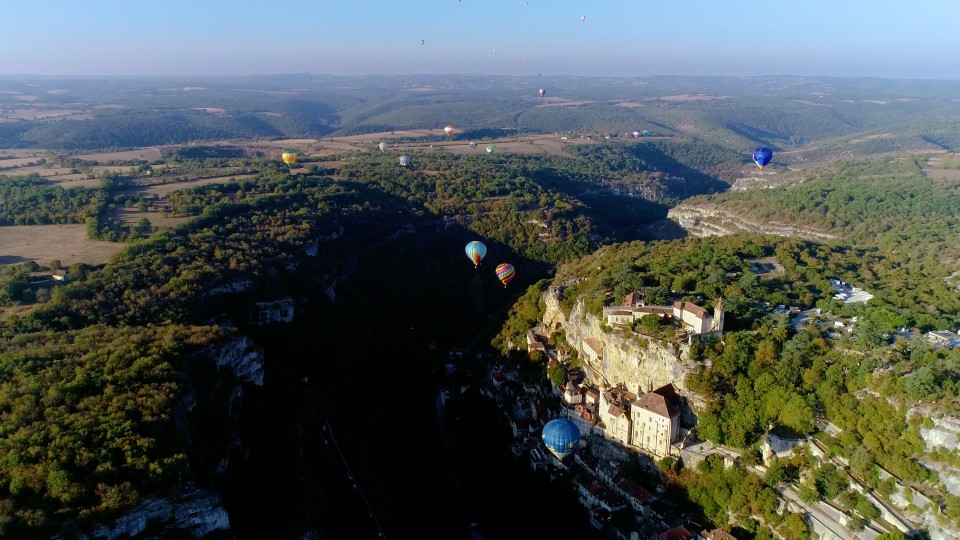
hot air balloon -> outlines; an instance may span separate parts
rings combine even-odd
[[[281,156],[282,160],[288,167],[292,167],[296,163],[297,159],[297,154],[292,152],[283,152]]]
[[[542,438],[547,449],[559,460],[561,460],[576,449],[580,439],[580,431],[577,425],[571,421],[566,419],[553,419],[545,425],[542,431]]]
[[[765,166],[771,161],[773,154],[772,149],[765,147],[759,147],[754,150],[753,159],[758,166],[761,170]]]
[[[476,143],[471,141],[468,146],[472,149],[475,149],[477,145],[476,144]]]
[[[538,92],[539,92],[540,97],[544,97],[546,92],[544,88],[539,88]]]
[[[444,131],[447,136],[452,136],[452,135],[454,131],[454,127],[452,125],[448,125],[444,127]]]
[[[487,250],[485,245],[478,241],[470,241],[465,248],[465,252],[467,256],[474,264],[476,268],[485,255]]]
[[[409,155],[403,155],[399,157],[399,162],[401,166],[405,167],[409,167],[411,163],[411,159]]]
[[[527,56],[524,56],[523,59],[524,62],[528,61],[527,60]]]
[[[515,270],[513,266],[507,263],[502,263],[496,267],[495,272],[498,278],[503,284],[505,288],[510,281],[515,277]]]
[[[381,152],[385,152],[385,151],[389,146],[389,144],[387,142],[383,141],[379,143],[379,148]]]
[[[425,43],[425,40],[420,39],[422,40],[420,40],[420,44],[422,47]]]
[[[640,131],[634,131],[633,130],[632,135],[634,138],[640,137],[641,133]]]
[[[650,135],[650,134],[649,130],[643,130],[641,135],[645,137]]]
[[[486,147],[486,151],[488,154],[492,154],[494,151],[495,147],[493,145],[489,145]]]

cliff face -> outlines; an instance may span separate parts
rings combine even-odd
[[[668,218],[675,221],[690,234],[697,237],[718,236],[733,234],[770,234],[788,237],[796,237],[814,241],[833,240],[838,236],[813,228],[797,226],[793,224],[781,223],[775,221],[763,222],[752,220],[711,204],[683,204],[669,210]]]
[[[178,531],[184,537],[202,538],[216,530],[228,530],[230,526],[229,519],[219,494],[203,491],[196,492],[172,498],[146,501],[133,510],[108,525],[100,525],[93,531],[92,538],[110,540],[135,537],[149,528],[162,527],[166,535]],[[79,538],[90,538],[84,534]]]
[[[676,343],[653,339],[645,339],[628,331],[603,332],[601,319],[590,313],[585,313],[583,301],[579,301],[572,309],[568,317],[563,314],[559,301],[561,289],[552,286],[545,294],[546,311],[542,327],[549,332],[564,329],[569,346],[576,351],[586,367],[585,371],[590,382],[598,386],[624,384],[629,390],[646,392],[669,383],[674,384],[680,393],[686,394],[685,376],[696,367],[690,359],[690,347],[685,343]],[[593,360],[585,351],[584,341],[592,338],[603,345],[603,357]]]

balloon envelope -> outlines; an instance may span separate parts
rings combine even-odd
[[[297,160],[297,156],[296,153],[290,152],[284,152],[281,157],[283,162],[289,166],[291,166],[295,164]]]
[[[486,151],[488,154],[492,154],[494,151],[495,147],[493,145],[489,145],[486,147]]]
[[[452,125],[448,125],[444,127],[444,131],[447,136],[451,136],[452,135],[454,131],[454,127]]]
[[[404,167],[408,167],[410,165],[411,161],[411,157],[407,155],[403,155],[399,157],[399,161],[400,165]]]
[[[545,95],[546,92],[544,88],[540,88],[539,91],[539,93],[540,97],[546,96]]]
[[[761,169],[771,161],[773,154],[772,149],[765,147],[759,147],[754,150],[753,159],[760,169]]]
[[[515,270],[513,266],[507,263],[504,263],[497,266],[495,272],[499,280],[503,283],[504,287],[515,277]]]
[[[633,131],[632,134],[634,138],[641,136],[641,132],[639,131]]]
[[[585,22],[586,18],[586,16],[584,15],[581,16],[581,21],[584,22]]]
[[[389,146],[390,145],[386,142],[380,142],[379,144],[379,148],[381,152],[385,152],[385,151]]]
[[[487,248],[482,242],[476,241],[470,241],[465,248],[465,252],[467,256],[474,264],[476,268],[486,254]]]
[[[470,141],[469,146],[471,149],[475,149],[477,145],[476,144],[475,142],[471,142]]]
[[[542,430],[542,438],[546,447],[560,460],[577,448],[580,438],[580,431],[576,424],[569,420],[565,419],[554,419],[547,423]]]
[[[649,136],[650,134],[649,130],[643,130],[642,132],[642,136]]]

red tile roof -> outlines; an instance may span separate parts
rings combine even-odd
[[[642,395],[635,403],[635,405],[661,416],[669,419],[679,415],[679,409],[675,400],[655,391]]]
[[[688,312],[701,319],[706,319],[709,315],[705,309],[692,303],[686,302],[681,302],[679,301],[674,304],[674,307],[682,311]]]
[[[658,537],[659,540],[694,540],[696,537],[683,526],[679,526],[662,533]]]

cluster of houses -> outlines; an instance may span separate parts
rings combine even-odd
[[[511,451],[518,457],[528,456],[532,468],[569,478],[581,504],[589,511],[591,523],[595,528],[609,531],[614,538],[654,540],[666,539],[729,540],[734,538],[721,529],[707,531],[697,523],[703,518],[693,518],[624,475],[622,463],[616,460],[596,458],[590,451],[584,436],[578,449],[560,461],[545,448],[541,440],[541,429],[553,416],[545,405],[546,395],[540,385],[521,380],[518,373],[495,366],[481,384],[481,394],[497,402],[508,418],[515,440]],[[677,441],[680,430],[678,397],[671,384],[638,396],[619,387],[601,391],[581,383],[582,373],[576,369],[568,371],[568,381],[561,398],[565,405],[561,412],[577,424],[583,435],[597,433],[626,446],[631,446],[657,456],[677,454],[671,443]],[[639,429],[633,429],[633,424],[613,430],[606,427],[603,420],[613,425],[613,418],[629,418],[640,421]],[[616,521],[612,518],[623,512],[633,519]],[[643,445],[637,446],[631,443],[635,440]]]
[[[672,384],[665,385],[652,391],[639,395],[626,389],[622,385],[599,390],[588,385],[575,382],[580,372],[574,369],[568,376],[568,381],[562,393],[562,399],[567,405],[568,416],[581,426],[582,431],[595,432],[628,448],[637,450],[659,457],[679,454],[679,443],[688,431],[681,427],[680,398]]]
[[[647,315],[652,314],[664,319],[671,321],[682,331],[690,335],[722,334],[724,315],[723,298],[719,299],[712,315],[705,309],[691,302],[678,301],[671,305],[664,306],[658,305],[648,305],[645,301],[644,291],[635,291],[626,295],[621,306],[604,307],[603,312],[604,321],[611,326],[633,326],[638,320]]]

